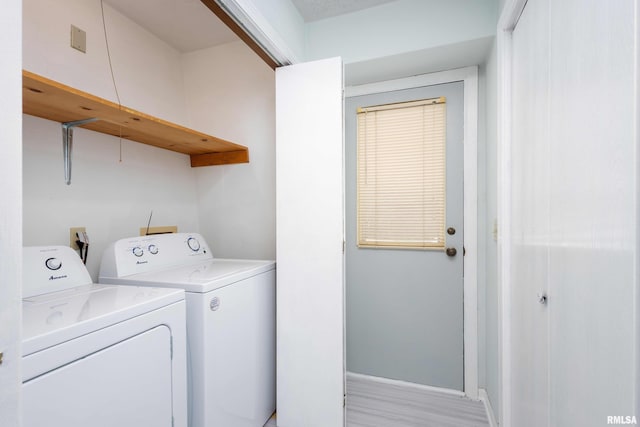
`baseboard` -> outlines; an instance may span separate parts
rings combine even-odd
[[[489,421],[490,427],[498,427],[498,424],[496,420],[495,416],[488,394],[486,390],[481,388],[479,391],[479,398],[484,404],[487,415]]]
[[[385,378],[350,372],[346,372],[346,378],[348,382],[351,379],[375,383],[394,385],[400,387],[407,389],[412,389],[444,394],[461,397],[465,397],[465,394],[461,391],[424,385],[405,381]]]

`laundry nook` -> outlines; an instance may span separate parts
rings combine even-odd
[[[4,0],[0,21],[0,367],[0,427],[595,427],[637,424],[640,417],[640,91],[640,0]]]

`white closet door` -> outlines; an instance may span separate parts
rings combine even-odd
[[[511,328],[511,396],[511,426],[523,427],[566,426],[597,427],[609,424],[636,424],[638,415],[638,315],[638,223],[637,76],[637,2],[615,2],[596,0],[529,0],[513,32],[511,178],[511,312],[508,320]],[[540,296],[547,294],[548,299],[540,304]]]
[[[513,32],[513,93],[512,162],[512,228],[512,313],[512,414],[513,426],[530,427],[541,427],[548,426],[549,409],[548,306],[539,302],[538,296],[548,293],[549,247],[549,194],[550,190],[549,151],[549,128],[548,107],[549,103],[548,58],[549,41],[548,26],[548,0],[533,0],[528,2]]]
[[[574,426],[596,427],[618,423],[616,416],[630,422],[632,416],[640,417],[640,398],[636,388],[640,380],[636,357],[638,338],[638,228],[638,62],[638,1],[569,0],[557,1],[549,0],[550,47],[549,51],[550,101],[548,111],[550,119],[550,218],[549,291],[550,424],[554,426]]]
[[[18,0],[3,0],[0,16],[0,52],[2,52],[2,64],[0,68],[0,91],[2,98],[0,105],[0,139],[2,146],[2,153],[0,157],[0,223],[0,320],[0,352],[2,356],[0,367],[0,426],[15,426],[20,424],[20,398],[21,290],[22,238],[22,127],[21,72],[22,65],[21,54],[21,36],[22,2]]]
[[[276,69],[276,128],[277,296],[277,421],[278,427],[336,427],[344,425],[344,334],[343,189],[343,135],[342,64],[340,57]]]

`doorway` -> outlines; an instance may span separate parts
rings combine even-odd
[[[346,162],[347,188],[347,212],[347,243],[347,369],[352,371],[354,361],[359,356],[351,353],[350,344],[353,344],[349,333],[358,333],[357,329],[353,329],[351,308],[357,301],[349,288],[351,277],[351,256],[355,246],[353,239],[355,216],[355,205],[351,200],[355,190],[349,170],[353,168],[353,149],[349,149],[349,118],[352,100],[374,94],[386,94],[418,88],[444,86],[456,82],[462,86],[463,157],[463,194],[462,201],[464,216],[460,230],[465,230],[460,235],[461,240],[458,254],[461,258],[466,251],[462,264],[463,271],[461,305],[462,320],[461,345],[458,383],[446,383],[424,377],[418,380],[407,377],[400,377],[397,372],[385,375],[432,386],[463,391],[466,396],[474,399],[478,399],[477,300],[477,96],[477,67],[465,68],[395,80],[346,88],[346,140],[347,147]],[[398,308],[389,303],[394,298],[393,289],[390,285],[387,289],[383,288],[374,299],[374,309],[367,308],[370,316],[392,316],[398,313]],[[394,333],[387,323],[381,325],[387,329],[385,333]],[[372,348],[364,346],[360,351],[375,352]],[[381,375],[370,369],[366,374],[372,376]],[[380,365],[389,369],[387,361],[383,360]],[[421,338],[419,327],[414,337]],[[417,301],[416,307],[420,307],[420,301]],[[378,333],[373,327],[371,333]]]
[[[461,391],[464,383],[463,346],[463,119],[464,87],[462,81],[445,84],[352,97],[345,102],[346,242],[346,284],[347,371]],[[402,185],[395,185],[393,212],[408,221],[414,209],[402,209],[404,198],[409,199],[419,189],[409,183],[408,171],[425,165],[423,174],[433,178],[414,183],[419,187],[439,187],[446,174],[446,203],[422,203],[427,207],[420,217],[446,217],[441,231],[446,241],[443,246],[434,248],[388,247],[364,247],[358,244],[357,205],[362,196],[356,190],[359,173],[357,163],[364,161],[357,152],[357,110],[366,107],[392,104],[397,106],[395,112],[407,111],[411,108],[426,111],[417,113],[424,121],[421,135],[428,135],[439,127],[426,117],[433,106],[406,107],[408,101],[442,99],[441,107],[445,112],[446,155],[440,157],[439,153],[416,154],[408,147],[405,152],[396,143],[392,153],[380,148],[385,160],[393,156],[400,165],[387,180],[397,182],[397,173],[403,172]],[[381,158],[371,162],[380,165],[378,169],[385,169]],[[381,119],[368,119],[370,127]],[[381,176],[367,178],[382,182]],[[446,227],[451,233],[443,233]]]

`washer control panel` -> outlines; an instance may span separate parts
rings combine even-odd
[[[62,261],[59,259],[54,257],[49,257],[45,262],[45,266],[50,270],[54,270],[52,271],[59,270],[62,266]]]
[[[144,253],[143,249],[139,246],[135,246],[132,250],[132,253],[137,257],[141,257]]]
[[[187,244],[192,251],[197,252],[199,251],[201,247],[199,242],[197,238],[193,237],[189,237],[187,240]]]
[[[23,247],[23,298],[72,288],[92,283],[92,279],[77,252],[66,246],[41,246],[37,247]]]
[[[213,257],[203,237],[196,233],[173,233],[167,234],[135,237],[118,240],[108,247],[103,257],[100,272],[100,277],[123,277],[128,275],[165,269],[174,266],[192,263],[214,258]]]

